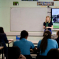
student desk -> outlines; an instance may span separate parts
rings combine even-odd
[[[0,50],[2,50],[2,59],[3,59],[3,48],[5,47],[1,46],[0,45]]]
[[[8,46],[9,48],[9,44],[15,41],[12,39],[7,40],[10,42],[8,42]]]
[[[38,43],[38,41],[31,41],[34,45],[35,46],[37,47]]]

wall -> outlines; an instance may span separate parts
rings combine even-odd
[[[35,1],[27,1],[15,0],[0,0],[0,26],[2,26],[3,27],[5,32],[11,32],[10,29],[10,8],[13,7],[43,7],[41,6],[37,6],[37,2]],[[31,41],[32,40],[39,40],[43,37],[30,37],[27,39]],[[19,6],[13,6],[13,1],[18,1],[19,2]],[[50,6],[54,8],[55,7],[59,7],[58,4],[59,6],[59,2],[57,1],[55,1],[55,5],[54,6]],[[8,39],[12,38],[12,39],[16,40],[16,37],[14,36],[7,35]],[[46,0],[38,0],[41,1],[48,1]],[[54,1],[52,0],[47,0],[50,1]],[[53,33],[55,32],[57,31],[53,31]]]

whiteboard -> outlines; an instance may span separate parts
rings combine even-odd
[[[11,8],[11,14],[10,12],[11,16],[10,21],[11,25],[10,23],[11,31],[19,31],[26,30],[32,32],[30,31],[34,32],[33,31],[35,32],[42,31],[44,30],[43,27],[43,22],[44,22],[47,15],[47,8],[45,7],[15,7]]]

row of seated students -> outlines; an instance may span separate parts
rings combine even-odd
[[[29,34],[28,33],[26,30],[23,30],[22,32],[21,30],[20,39],[19,41],[15,41],[13,45],[13,46],[17,46],[20,50],[22,55],[23,55],[27,58],[25,59],[32,59],[31,55],[30,54],[30,49],[33,49],[34,52],[38,52],[40,54],[37,54],[37,58],[39,58],[41,56],[47,56],[48,52],[52,49],[58,49],[58,45],[59,41],[58,42],[59,38],[58,40],[59,36],[59,31],[57,32],[58,38],[56,40],[52,40],[51,37],[51,32],[49,31],[45,31],[43,34],[43,39],[38,42],[37,49],[35,48],[34,44],[30,41],[27,40]],[[0,42],[4,47],[4,54],[7,59],[7,55],[10,54],[8,52],[8,48],[6,47],[6,43],[8,43],[7,37],[5,33],[4,32],[3,27],[0,27]],[[12,59],[11,55],[12,55],[12,51],[10,56]],[[18,56],[13,56],[16,57]],[[15,59],[15,58],[14,57],[14,59]]]
[[[23,55],[22,55],[20,50],[19,47],[15,46],[16,47],[9,47],[8,52],[8,59],[25,59],[27,58]],[[47,59],[59,59],[59,50],[57,49],[53,49],[49,50],[49,52],[47,54],[47,56],[42,56],[44,57],[40,56],[34,59],[44,59],[42,58]],[[29,58],[28,57],[28,59],[29,59]]]
[[[42,57],[43,55],[44,57],[48,55],[46,54],[50,51],[48,50],[54,49],[58,49],[58,44],[56,40],[52,40],[51,37],[51,32],[49,31],[45,31],[43,35],[43,39],[38,42],[37,48],[37,52],[39,52],[39,53],[37,57],[37,59],[39,55],[40,56]],[[31,42],[27,40],[28,36],[28,32],[24,30],[23,30],[20,35],[20,40],[19,41],[15,41],[13,45],[14,46],[15,46],[19,47],[22,55],[23,55],[28,59],[32,59],[32,57],[30,55],[30,49],[36,50],[34,44]]]

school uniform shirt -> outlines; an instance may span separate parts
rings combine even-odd
[[[33,43],[24,38],[20,39],[22,40],[16,41],[15,41],[13,46],[18,46],[20,48],[21,52],[21,54],[26,55],[30,55],[30,49],[34,49],[34,47],[35,47]]]
[[[55,39],[57,41],[58,45],[59,48],[59,37]]]
[[[56,48],[57,50],[58,46],[57,41],[55,40],[49,39],[47,40],[48,44],[47,42],[47,47],[44,53],[41,54],[41,53],[38,55],[47,56],[48,51],[51,49],[55,49]],[[37,49],[38,48],[39,50],[40,45],[42,40],[41,39],[38,43]]]
[[[43,26],[48,27],[50,27],[54,24],[52,22],[48,23],[49,22],[45,23],[44,21]],[[51,28],[49,28],[47,29],[51,31]],[[46,29],[45,28],[45,30],[46,30]]]

